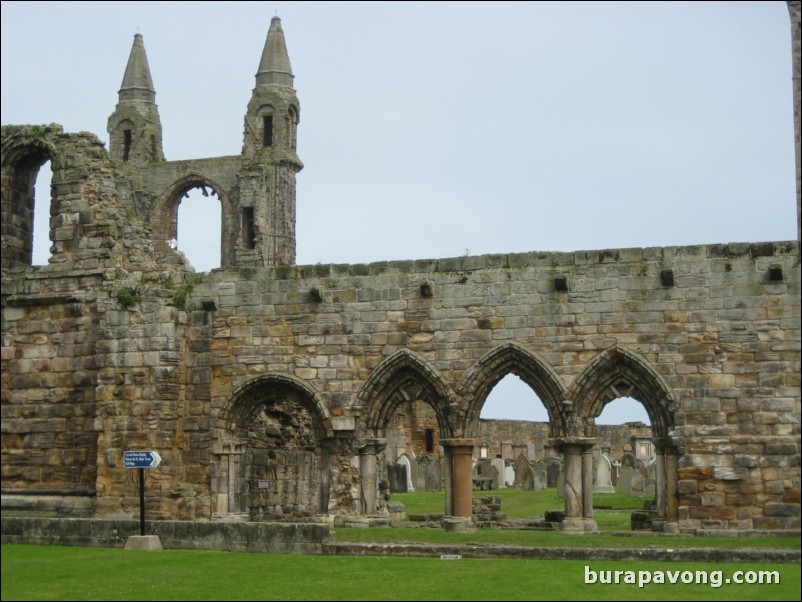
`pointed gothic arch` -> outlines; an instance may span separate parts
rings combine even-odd
[[[592,423],[600,414],[607,403],[619,397],[631,397],[642,403],[650,418],[655,437],[666,438],[674,424],[674,415],[677,405],[670,388],[656,369],[644,358],[633,351],[619,347],[612,347],[600,353],[576,378],[569,389],[567,398],[573,400],[573,413],[577,430],[593,428]],[[591,432],[573,433],[580,436],[592,436]]]
[[[181,202],[186,193],[195,188],[209,188],[218,196],[221,206],[220,259],[222,268],[233,265],[235,261],[236,237],[226,234],[238,231],[236,224],[236,212],[224,188],[211,178],[199,173],[191,173],[180,178],[169,185],[161,195],[151,211],[151,221],[153,225],[154,246],[165,253],[169,247],[167,241],[177,238],[178,230],[178,210]]]
[[[398,405],[407,401],[421,400],[429,404],[434,410],[437,417],[440,439],[446,439],[453,435],[449,405],[454,396],[445,381],[433,365],[424,358],[406,349],[400,349],[374,369],[357,394],[358,403],[367,410],[363,413],[363,427],[371,436],[384,437],[385,430]]]
[[[509,342],[492,349],[476,362],[463,376],[458,387],[459,396],[464,400],[464,431],[468,437],[478,436],[478,423],[481,410],[490,392],[497,383],[509,374],[516,374],[530,387],[543,403],[549,415],[550,437],[560,437],[565,435],[565,421],[562,405],[565,395],[564,385],[554,370],[541,356],[516,342]]]

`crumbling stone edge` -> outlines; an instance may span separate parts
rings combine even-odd
[[[507,558],[600,560],[798,563],[802,562],[802,551],[791,549],[736,548],[732,549],[698,548],[672,548],[668,537],[665,548],[640,549],[535,547],[486,544],[470,544],[455,545],[404,543],[381,544],[377,543],[335,542],[336,534],[328,524],[312,522],[306,523],[276,523],[260,522],[226,523],[181,521],[154,521],[146,525],[148,534],[158,535],[165,549],[199,549],[225,551],[364,556],[437,557],[456,554],[465,558]],[[2,544],[35,544],[123,548],[128,537],[139,533],[139,521],[127,519],[116,520],[26,517],[2,517]]]

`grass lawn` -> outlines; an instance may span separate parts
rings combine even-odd
[[[564,500],[556,494],[556,489],[552,488],[542,491],[532,491],[510,488],[488,491],[473,491],[473,497],[500,496],[502,505],[502,511],[512,518],[543,516],[546,510],[564,510]],[[407,515],[442,513],[444,509],[444,492],[416,491],[409,493],[393,493],[390,500],[403,502],[407,510]],[[597,514],[609,510],[635,510],[642,509],[646,499],[654,499],[627,496],[617,493],[596,493],[593,497]]]
[[[461,559],[275,555],[173,550],[158,552],[128,551],[119,549],[16,545],[3,545],[2,550],[2,600],[647,600],[800,600],[800,565],[678,563],[499,559]],[[742,577],[758,580],[758,571],[763,571],[763,578],[779,579],[779,584],[726,584],[726,580]],[[636,583],[602,584],[599,580],[616,577],[612,571],[620,571],[619,580],[633,579]],[[664,584],[649,583],[640,588],[636,581],[647,577],[653,581],[663,576]],[[707,583],[682,583],[703,577]]]

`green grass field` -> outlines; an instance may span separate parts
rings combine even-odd
[[[502,511],[510,518],[543,517],[546,510],[563,510],[564,500],[556,494],[556,490],[552,488],[544,491],[528,491],[520,489],[506,488],[492,491],[474,491],[474,497],[483,497],[487,495],[500,496],[502,505]],[[630,530],[630,513],[625,511],[642,509],[646,498],[631,497],[616,493],[603,494],[598,492],[594,497],[595,517],[601,530]],[[405,504],[407,515],[443,513],[444,508],[444,492],[417,491],[412,493],[392,494],[391,499]]]
[[[3,545],[2,550],[2,600],[645,600],[800,600],[800,564],[795,564],[541,560],[515,559],[463,559],[327,556],[276,555],[174,550],[147,552],[116,549],[18,545]],[[631,548],[744,547],[800,549],[800,538],[725,538],[631,534],[568,535],[555,531],[483,529],[476,533],[452,533],[441,529],[401,527],[397,528],[335,529],[337,541],[388,543],[408,542],[453,544],[468,543],[554,547]],[[562,500],[551,491],[537,492],[508,489],[488,493],[502,496],[502,510],[512,518],[542,516],[546,509],[562,509]],[[642,508],[643,499],[610,494],[594,495],[595,504],[611,508],[594,514],[602,530],[629,530],[629,509]],[[392,495],[406,505],[408,514],[431,514],[443,511],[443,494],[434,491]],[[726,579],[735,579],[739,570],[749,579],[771,576],[780,583],[727,584]],[[614,577],[619,570],[619,584],[600,583]],[[638,585],[648,576],[652,583]],[[653,583],[662,576],[666,583]]]
[[[2,600],[703,600],[800,600],[800,565],[541,560],[501,559],[460,559],[275,555],[173,550],[152,552],[99,548],[73,548],[54,546],[6,545],[2,547]],[[742,576],[756,581],[758,577],[779,579],[779,583],[727,584],[725,580],[737,578],[736,571],[744,571]],[[621,571],[618,585],[598,582],[603,578],[616,576],[599,571]],[[636,584],[647,576],[653,581],[662,575],[666,584]],[[682,583],[683,578],[691,581],[704,577],[706,583]],[[622,583],[629,576],[635,583]],[[672,576],[678,583],[668,583]]]

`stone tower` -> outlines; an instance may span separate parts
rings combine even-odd
[[[127,163],[138,166],[154,161],[163,161],[162,128],[157,106],[155,102],[155,92],[143,41],[142,34],[136,34],[119,92],[119,98],[115,110],[109,118],[107,128],[111,158],[119,164]]]
[[[300,105],[293,86],[293,76],[280,19],[273,16],[256,76],[256,83],[244,120],[244,132],[241,169],[238,175],[239,185],[240,235],[237,247],[237,265],[293,265],[295,259],[295,241],[296,198],[295,175],[304,166],[296,154],[297,127],[300,114]]]

